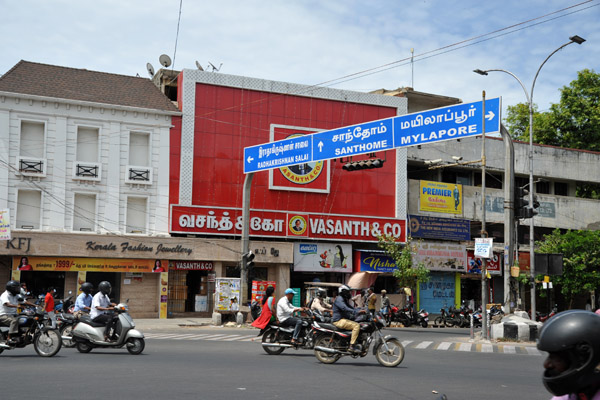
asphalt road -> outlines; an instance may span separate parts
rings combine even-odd
[[[88,354],[80,354],[74,349],[63,348],[54,358],[39,358],[32,347],[4,352],[0,355],[0,388],[1,398],[70,399],[326,399],[438,399],[434,391],[447,394],[449,400],[468,399],[547,399],[551,397],[541,385],[542,355],[538,354],[461,351],[458,345],[442,351],[434,345],[448,339],[435,340],[436,336],[449,334],[415,330],[387,331],[408,342],[404,362],[395,368],[386,368],[379,365],[373,355],[357,359],[345,357],[333,365],[321,365],[309,350],[287,351],[277,356],[267,355],[252,337],[257,331],[241,329],[203,329],[161,333],[152,331],[142,355],[132,356],[125,350],[94,350]],[[434,342],[422,348],[414,347],[424,342]]]

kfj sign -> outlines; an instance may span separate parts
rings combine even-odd
[[[468,137],[482,135],[484,114],[483,101],[461,104],[427,111],[358,124],[340,128],[244,148],[244,172],[248,173],[304,163],[368,153]],[[494,98],[485,101],[485,133],[494,133],[500,131],[500,122],[501,98]]]

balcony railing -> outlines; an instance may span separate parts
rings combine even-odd
[[[17,168],[20,174],[26,176],[46,177],[46,159],[42,159],[30,157],[19,156],[17,160]]]
[[[76,161],[73,168],[73,179],[91,181],[101,181],[101,164],[92,162]]]
[[[152,168],[149,167],[135,166],[128,165],[126,168],[126,177],[125,182],[132,184],[152,184]]]

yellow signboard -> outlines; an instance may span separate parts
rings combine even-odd
[[[118,259],[96,258],[45,257],[13,257],[13,270],[48,271],[75,271],[98,272],[165,272],[168,268],[168,260],[138,259]]]
[[[420,211],[424,211],[444,213],[455,214],[462,214],[462,185],[458,184],[453,184],[441,182],[425,181],[420,181]]]
[[[160,287],[159,300],[159,319],[167,319],[168,291],[168,272],[162,272],[160,275],[160,282],[159,289]]]

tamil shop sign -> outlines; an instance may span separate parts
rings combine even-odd
[[[408,232],[411,237],[416,238],[422,238],[448,240],[458,241],[471,239],[470,224],[469,220],[462,219],[442,218],[429,216],[413,215],[408,215]]]
[[[121,259],[99,258],[83,258],[61,257],[13,257],[13,262],[12,269],[16,271],[77,271],[100,272],[166,272],[168,269],[168,260],[158,259]]]
[[[402,242],[406,241],[405,220],[380,217],[364,217],[348,215],[337,215],[310,213],[294,213],[282,211],[260,210],[250,210],[250,235],[254,236],[308,239],[319,239],[349,241],[377,241],[377,237],[382,234],[390,235],[395,237]],[[202,206],[180,206],[172,205],[171,210],[171,233],[241,236],[242,226],[242,208],[226,208]]]
[[[416,253],[413,258],[413,263],[422,263],[428,269],[434,271],[459,272],[467,272],[467,257],[466,246],[464,245],[448,242],[429,242],[423,241],[418,244]]]

